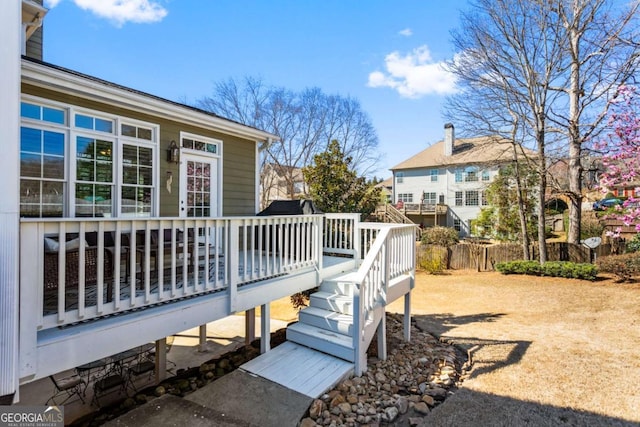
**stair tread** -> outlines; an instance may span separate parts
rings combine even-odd
[[[303,312],[312,315],[327,318],[332,320],[349,322],[353,322],[353,316],[349,314],[346,314],[320,308],[311,306],[308,306],[301,310],[301,314]]]
[[[353,297],[349,295],[345,295],[332,292],[323,291],[319,291],[312,294],[311,295],[312,299],[314,296],[315,298],[324,299],[341,300],[350,301],[354,298]]]
[[[352,337],[346,335],[320,328],[299,322],[294,324],[289,325],[287,329],[296,332],[318,339],[330,342],[343,347],[351,349],[353,348],[353,341]]]

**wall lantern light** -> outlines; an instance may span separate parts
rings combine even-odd
[[[170,163],[179,163],[179,148],[176,143],[175,140],[172,140],[167,151],[167,161]]]

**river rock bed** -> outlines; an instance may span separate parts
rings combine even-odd
[[[301,427],[328,426],[417,426],[423,424],[431,409],[440,404],[455,390],[460,380],[460,373],[464,362],[461,352],[451,345],[440,341],[428,333],[421,331],[412,325],[410,343],[403,340],[402,315],[387,314],[387,360],[383,361],[371,356],[368,361],[368,371],[362,376],[344,380],[333,389],[314,401],[309,410],[308,416],[301,421]],[[378,345],[374,342],[369,349],[369,355],[374,356]]]

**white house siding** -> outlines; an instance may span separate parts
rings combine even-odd
[[[440,196],[444,194],[444,203],[449,206],[446,223],[448,227],[454,227],[456,220],[460,220],[460,236],[466,236],[470,234],[469,225],[470,221],[478,216],[482,207],[482,193],[498,173],[499,168],[495,166],[486,167],[478,166],[478,181],[465,182],[463,176],[463,182],[455,182],[455,174],[457,169],[463,169],[472,165],[451,165],[438,168],[438,178],[436,182],[431,181],[431,168],[419,168],[394,171],[394,203],[398,202],[400,195],[411,194],[413,199],[413,203],[420,203],[424,192],[436,193],[436,200],[440,202]],[[478,191],[478,206],[465,206],[464,197],[467,191]],[[456,191],[463,191],[463,206],[456,206]],[[482,181],[482,170],[488,171],[490,180]],[[402,179],[398,178],[398,173],[402,174]]]

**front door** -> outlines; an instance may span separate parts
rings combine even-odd
[[[219,158],[183,152],[181,155],[180,178],[180,217],[214,217],[221,216],[219,199],[220,193],[218,172],[219,168]]]

